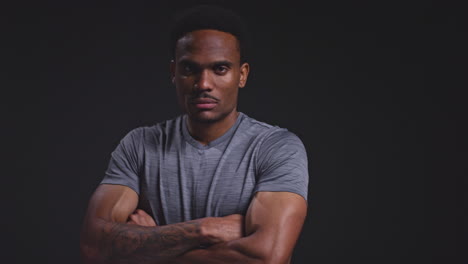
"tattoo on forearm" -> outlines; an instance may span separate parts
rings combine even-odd
[[[107,222],[101,227],[104,235],[100,244],[108,262],[113,263],[153,263],[181,255],[189,250],[199,246],[198,235],[200,227],[198,222],[187,222],[173,225],[161,226],[156,228],[131,225],[120,223],[111,223]]]

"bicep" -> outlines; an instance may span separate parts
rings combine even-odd
[[[300,233],[307,213],[307,204],[304,198],[297,194],[289,192],[257,192],[252,200],[246,216],[246,234],[255,240],[261,242],[262,246],[259,250],[265,254],[263,257],[270,258],[274,260],[283,260],[279,263],[285,262],[291,255]]]
[[[93,194],[89,202],[87,213],[87,220],[100,219],[113,222],[126,222],[130,214],[134,212],[138,203],[138,196],[136,192],[127,186],[107,184],[100,184]]]

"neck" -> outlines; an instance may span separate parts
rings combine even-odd
[[[202,144],[206,145],[210,142],[220,137],[230,129],[235,123],[240,113],[236,111],[234,111],[222,119],[215,122],[209,123],[201,122],[194,120],[189,117],[187,119],[187,127],[190,134],[193,138]]]

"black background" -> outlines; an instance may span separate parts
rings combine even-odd
[[[467,154],[466,141],[466,46],[466,13],[457,3],[428,1],[343,1],[308,2],[212,1],[236,9],[246,20],[252,33],[251,72],[246,88],[240,91],[239,110],[259,120],[288,128],[303,140],[309,155],[309,214],[294,253],[293,263],[468,263],[466,238],[468,234],[466,222]],[[59,1],[16,6],[15,13],[3,8],[9,38],[5,37],[8,64],[2,74],[6,76],[8,90],[14,90],[20,103],[7,105],[14,128],[5,140],[14,142],[10,157],[15,168],[14,187],[4,182],[10,198],[4,208],[7,221],[4,234],[16,248],[6,252],[12,263],[24,263],[43,258],[49,263],[78,263],[79,232],[88,199],[104,174],[110,153],[122,137],[133,128],[172,118],[180,113],[169,77],[168,23],[172,14],[180,8],[204,1]]]

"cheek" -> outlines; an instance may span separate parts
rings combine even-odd
[[[237,94],[239,87],[239,76],[234,74],[230,76],[228,77],[230,78],[224,78],[220,80],[217,84],[217,87],[224,87],[224,93],[223,93],[226,97],[230,97],[231,98],[235,96],[237,96]]]
[[[175,84],[176,85],[178,94],[181,95],[186,94],[191,92],[191,88],[192,86],[190,83],[187,79],[183,79],[179,78],[180,79],[176,79]]]
[[[184,86],[183,83],[177,83],[176,93],[177,97],[177,98],[180,104],[185,104],[187,96],[189,93],[188,89],[186,87],[188,86]]]
[[[225,101],[230,105],[234,105],[237,103],[238,91],[238,87],[236,86],[231,86],[225,91],[224,96]]]

